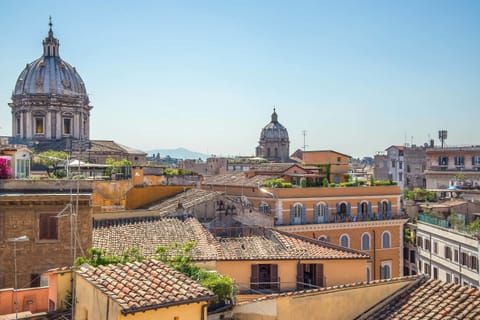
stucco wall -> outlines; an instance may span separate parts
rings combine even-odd
[[[242,304],[235,307],[233,311],[233,318],[236,320],[267,320],[265,319],[288,320],[292,319],[313,320],[322,319],[335,320],[352,319],[388,296],[411,283],[411,278],[401,281],[385,282],[366,286],[362,286],[355,288],[347,288],[331,289],[326,292],[321,291],[317,292],[288,296],[281,296],[274,299]]]
[[[126,209],[128,210],[140,208],[148,204],[177,194],[184,191],[184,186],[147,186],[143,187],[135,187],[126,192],[125,201],[126,199]]]
[[[356,260],[350,259],[348,260],[268,260],[260,261],[256,260],[252,261],[217,261],[216,265],[216,269],[220,274],[224,274],[232,277],[241,290],[246,290],[250,288],[251,268],[252,264],[278,264],[278,276],[281,283],[280,290],[291,290],[296,289],[297,263],[314,264],[320,263],[324,265],[324,275],[326,279],[326,285],[329,286],[353,282],[366,281],[366,260],[360,259]]]

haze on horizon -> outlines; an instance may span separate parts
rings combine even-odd
[[[3,32],[0,58],[0,135],[11,135],[11,114],[8,105],[16,80],[26,64],[41,56],[43,40],[48,33],[48,17],[52,15],[54,35],[60,40],[60,56],[75,67],[84,80],[93,108],[91,112],[91,139],[111,139],[141,150],[184,148],[204,153],[222,155],[253,155],[258,142],[260,131],[269,121],[274,105],[281,123],[289,130],[291,152],[304,146],[302,131],[306,130],[307,150],[332,149],[356,157],[371,156],[393,144],[415,143],[419,145],[437,137],[438,129],[448,129],[447,145],[478,145],[477,124],[480,114],[480,40],[480,1],[352,1],[132,1],[98,2],[90,0],[81,2],[4,0],[0,2],[0,28]]]

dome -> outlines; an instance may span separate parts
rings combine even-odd
[[[75,68],[60,58],[59,53],[59,41],[53,35],[50,22],[50,29],[47,37],[43,42],[44,51],[43,56],[27,65],[18,78],[14,89],[13,96],[32,95],[57,95],[87,99],[88,104],[88,98],[85,86],[83,81]]]
[[[271,122],[266,125],[262,130],[261,133],[260,140],[284,140],[288,141],[289,138],[287,129],[281,124],[278,121],[278,116],[274,108],[274,111],[272,115]]]
[[[25,69],[21,73],[16,83],[13,95],[50,94],[72,96],[81,96],[86,97],[87,93],[83,82],[80,76],[72,66],[64,61],[59,56],[43,56],[27,65]]]

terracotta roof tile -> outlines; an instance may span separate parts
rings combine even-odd
[[[158,261],[151,260],[140,262],[103,266],[95,268],[90,266],[81,268],[77,273],[84,278],[94,286],[109,296],[120,305],[123,314],[133,313],[142,310],[146,310],[174,304],[179,304],[188,303],[192,301],[205,301],[210,300],[214,297],[213,293],[184,275]],[[122,279],[132,272],[135,283],[131,289],[125,286],[122,282],[118,282],[118,278]],[[157,286],[153,287],[154,280],[158,280],[161,282],[170,281],[174,281],[174,287],[167,287]],[[122,287],[121,291],[112,289],[118,286]],[[188,295],[184,294],[188,291]]]
[[[464,287],[450,283],[446,283],[436,280],[422,278],[411,288],[404,292],[393,297],[384,307],[365,318],[378,320],[387,319],[464,319],[470,318],[473,319],[480,319],[480,291],[473,288]]]
[[[169,246],[175,243],[184,244],[191,242],[196,243],[191,252],[193,261],[232,260],[244,260],[315,259],[366,259],[370,257],[362,252],[333,245],[268,228],[248,228],[257,232],[249,236],[231,237],[226,238],[216,237],[205,228],[194,218],[183,220],[172,218],[161,220],[96,227],[93,232],[93,246],[106,250],[107,254],[113,254],[120,255],[125,249],[138,248],[146,257],[155,257],[155,249],[159,246]],[[171,254],[175,254],[174,250]]]

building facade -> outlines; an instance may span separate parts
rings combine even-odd
[[[416,226],[416,238],[418,254],[418,261],[417,268],[419,273],[429,274],[434,279],[438,279],[446,282],[458,284],[475,288],[479,288],[480,283],[479,264],[478,262],[480,242],[478,238],[468,234],[460,232],[452,228],[448,228],[447,225],[440,226],[429,219],[426,221],[419,221]]]
[[[256,157],[261,157],[273,162],[289,162],[289,147],[290,143],[287,129],[283,125],[278,122],[278,116],[274,107],[274,111],[271,117],[271,122],[266,125],[262,130],[260,136],[259,144],[256,149]]]
[[[480,146],[464,146],[460,147],[432,147],[426,149],[426,167],[425,176],[427,189],[446,189],[451,186],[458,185],[461,187],[471,189],[478,189],[480,186]]]

